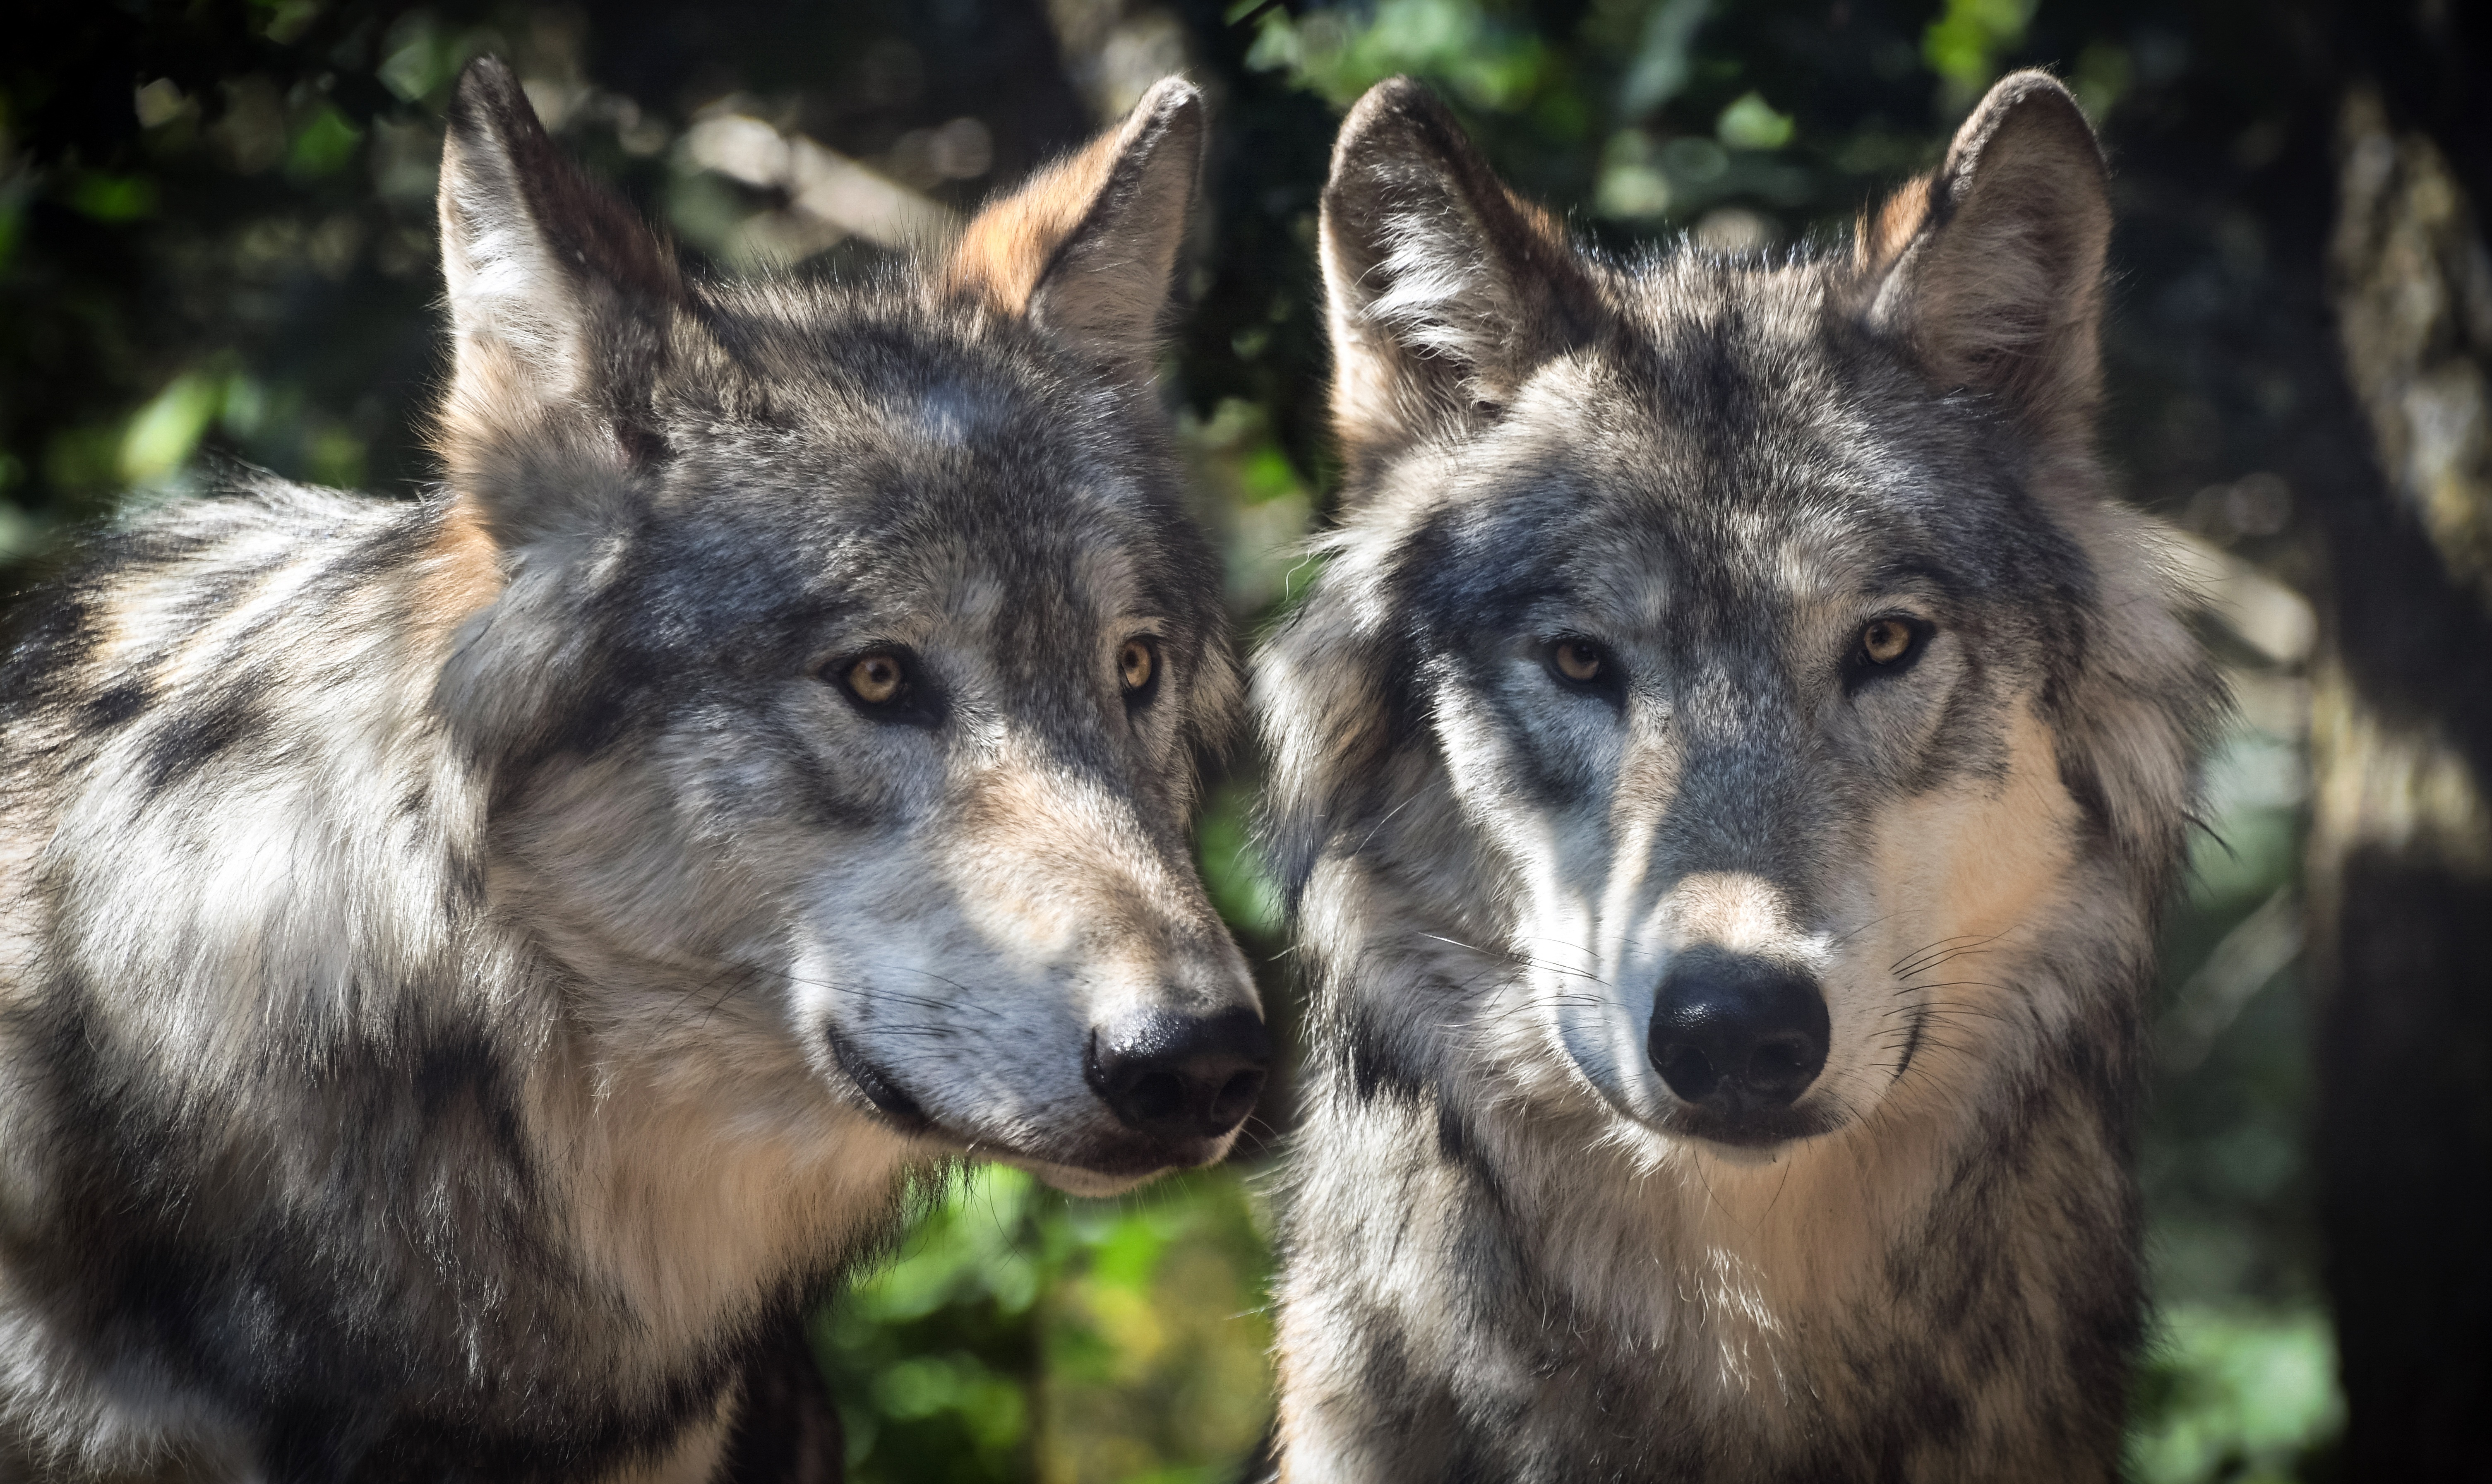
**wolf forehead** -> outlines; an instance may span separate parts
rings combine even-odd
[[[1458,449],[1451,467],[1418,459],[1401,469],[1395,581],[1413,612],[1440,616],[1448,631],[1498,630],[1563,618],[1687,626],[1717,614],[1726,630],[1754,634],[1757,618],[1813,601],[1917,598],[1963,612],[2009,602],[2068,616],[2091,601],[2085,552],[2029,489],[2031,445],[1995,406],[1935,393],[1891,343],[1856,328],[1838,261],[1769,267],[1687,253],[1654,262],[1602,265],[1601,278],[1617,316],[1601,333],[1541,368],[1488,431]]]
[[[1105,621],[1119,608],[1189,627],[1213,625],[1214,556],[1182,510],[1173,459],[1129,393],[1063,372],[1018,328],[946,309],[882,304],[800,288],[765,302],[738,291],[704,325],[692,353],[668,364],[650,392],[648,419],[659,448],[620,535],[634,553],[609,571],[629,586],[664,585],[676,611],[717,623],[874,615],[897,604],[920,610],[966,583],[1028,611],[1080,608]]]

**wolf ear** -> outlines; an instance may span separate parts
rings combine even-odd
[[[507,545],[557,527],[659,448],[647,415],[649,392],[673,310],[690,299],[668,245],[621,201],[586,180],[550,141],[510,68],[489,55],[472,63],[460,79],[449,114],[438,197],[444,275],[455,343],[455,370],[434,436],[453,488],[478,502],[495,538]]]
[[[1337,431],[1353,468],[1440,427],[1495,414],[1539,364],[1589,339],[1605,314],[1597,289],[1554,218],[1519,198],[1498,180],[1445,105],[1417,82],[1400,76],[1375,85],[1351,109],[1340,130],[1321,204],[1320,254],[1336,374],[1333,401]]]
[[[942,279],[945,290],[1027,318],[1049,335],[1118,374],[1146,379],[1155,361],[1175,268],[1196,197],[1206,139],[1202,94],[1182,78],[1168,77],[1152,87],[1120,124],[973,218],[950,254]]]
[[[2000,80],[1962,127],[1938,172],[1909,185],[1860,225],[1854,250],[1871,325],[1905,341],[1926,372],[1942,386],[1993,392],[2023,412],[2045,435],[2084,435],[2099,392],[2099,326],[2111,216],[2105,163],[2095,136],[2072,95],[2049,74],[2029,70]]]

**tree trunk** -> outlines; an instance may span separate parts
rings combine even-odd
[[[2481,939],[2492,919],[2492,406],[2484,371],[2492,350],[2492,266],[2461,179],[2425,134],[2397,128],[2373,89],[2356,86],[2341,108],[2330,291],[2349,383],[2369,426],[2382,479],[2377,499],[2330,501],[2322,511],[2329,574],[2324,651],[2314,678],[2309,879],[2311,965],[2322,995],[2318,1023],[2322,1205],[2349,1413],[2345,1477],[2423,1479],[2470,1475],[2479,1465],[2477,1409],[2492,1398],[2492,964]]]

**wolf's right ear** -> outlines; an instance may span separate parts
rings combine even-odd
[[[1598,291],[1554,218],[1518,197],[1499,181],[1445,105],[1420,83],[1401,76],[1375,85],[1353,105],[1339,133],[1321,205],[1320,255],[1336,371],[1333,403],[1337,431],[1352,469],[1439,429],[1495,414],[1539,365],[1592,337],[1605,315]]]
[[[1197,193],[1207,136],[1202,93],[1180,77],[1155,83],[1119,125],[975,216],[954,248],[941,275],[942,291],[1027,318],[1044,332],[1113,373],[1145,380],[1155,361],[1175,270]]]
[[[444,277],[456,348],[452,385],[438,415],[434,440],[453,489],[477,502],[495,540],[506,547],[570,524],[658,449],[648,401],[673,312],[690,298],[668,245],[618,198],[588,181],[550,141],[510,68],[490,55],[471,63],[460,79],[448,117],[438,198]]]
[[[2104,158],[2091,127],[2068,90],[2045,73],[2028,70],[2000,80],[1962,126],[1939,170],[1907,186],[1859,226],[1854,262],[1868,324],[1902,341],[1937,385],[1996,394],[2047,436],[2085,436],[2097,397],[2104,269],[2112,220]]]

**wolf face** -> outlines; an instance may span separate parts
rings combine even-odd
[[[445,459],[512,574],[501,600],[464,622],[443,682],[444,707],[482,752],[518,759],[502,824],[514,884],[611,986],[670,980],[687,965],[718,979],[704,1028],[797,1042],[825,1083],[904,1130],[1091,1189],[1220,1155],[1256,1098],[1266,1051],[1242,962],[1207,905],[1187,855],[1196,757],[1220,744],[1236,690],[1203,548],[1183,519],[1147,388],[1154,332],[1191,201],[1203,137],[1197,95],[1164,85],[1115,133],[972,227],[928,302],[824,288],[690,289],[633,223],[572,183],[517,99],[470,89],[453,125],[441,211],[459,365],[441,437]],[[624,994],[598,1013],[669,1020]],[[1066,346],[1103,372],[1067,376]]]
[[[1326,583],[1375,599],[1354,641],[1323,638],[1312,617],[1276,650],[1268,714],[1282,749],[1307,755],[1329,705],[1312,694],[1352,675],[1426,736],[1484,878],[1464,891],[1473,946],[1506,962],[1512,975],[1469,1016],[1481,1054],[1552,1093],[1573,1083],[1648,1133],[1760,1149],[1870,1117],[1934,1037],[1963,1045],[1998,1013],[2063,1024],[2071,1008],[2044,996],[2002,1008],[1965,959],[2025,943],[2063,905],[2078,840],[2182,785],[2183,751],[2158,727],[2103,759],[2078,752],[2066,705],[2081,674],[2183,649],[2167,619],[2134,617],[2047,490],[2052,463],[2085,457],[2073,436],[2034,460],[2027,440],[2078,427],[2092,400],[2092,306],[2107,223],[2098,156],[2081,118],[2049,101],[2008,110],[1963,153],[1960,201],[1916,242],[1865,244],[1854,263],[1761,264],[1681,256],[1617,268],[1587,261],[1494,181],[1439,112],[1408,92],[1375,96],[1349,124],[1326,200],[1325,267],[1341,364],[1336,401],[1356,492]],[[1967,368],[1966,391],[1930,395],[1931,358]],[[1293,839],[1303,871],[1328,841]]]

